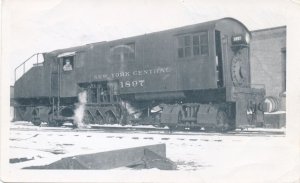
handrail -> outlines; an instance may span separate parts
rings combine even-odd
[[[36,64],[38,67],[39,63],[39,55],[43,53],[36,53],[34,54],[28,58],[18,66],[15,68],[15,74],[14,72],[15,76],[14,80],[15,78],[14,82],[16,82],[17,78],[16,74],[18,69],[22,66],[23,66],[23,72],[22,76],[25,72],[26,67],[25,66],[26,62],[27,62],[33,58],[35,55],[37,57]]]
[[[16,67],[15,71],[17,69],[28,61],[33,57],[36,55],[40,54],[38,53],[36,53],[34,54],[27,59],[17,67]]]

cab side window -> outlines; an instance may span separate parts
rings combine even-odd
[[[72,71],[74,67],[74,56],[66,56],[68,57],[63,57],[63,71]]]
[[[205,30],[204,32],[200,32],[191,34],[187,34],[181,35],[177,37],[177,57],[180,58],[184,58],[196,56],[204,56],[208,55],[208,34]]]

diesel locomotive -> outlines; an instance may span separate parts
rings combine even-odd
[[[233,129],[260,126],[264,124],[264,107],[263,102],[265,94],[264,88],[251,85],[249,50],[251,34],[244,24],[232,18],[221,19],[143,35],[110,41],[100,42],[33,55],[38,58],[44,57],[42,63],[37,60],[36,64],[15,81],[14,90],[14,96],[15,120],[21,120],[30,121],[36,125],[47,122],[49,126],[59,126],[67,121],[74,122],[75,111],[80,103],[78,95],[86,92],[86,101],[83,106],[83,124],[149,124],[176,128],[229,130]],[[21,70],[26,61],[15,70]]]

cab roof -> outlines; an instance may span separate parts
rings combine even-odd
[[[229,20],[237,23],[241,26],[251,35],[251,33],[247,27],[241,22],[238,20],[234,18],[229,17],[225,17],[225,18],[218,19],[195,24],[184,26],[179,27],[165,30],[154,32],[146,34],[129,37],[127,37],[132,39],[147,35],[152,34],[154,34],[162,32],[173,31],[187,29],[195,27],[205,27],[209,28],[210,27],[214,27],[217,23],[225,20]],[[91,47],[109,42],[111,42],[118,41],[124,39],[128,39],[126,38],[120,38],[122,39],[117,39],[115,40],[98,42],[86,44],[86,45],[71,47],[68,48],[55,50],[51,52],[48,52],[49,54],[58,55],[64,54],[66,52],[70,52],[83,51],[90,48]]]

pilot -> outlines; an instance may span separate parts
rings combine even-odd
[[[65,65],[64,64],[63,68],[64,71],[68,71],[72,70],[72,66],[69,59],[67,59]]]

